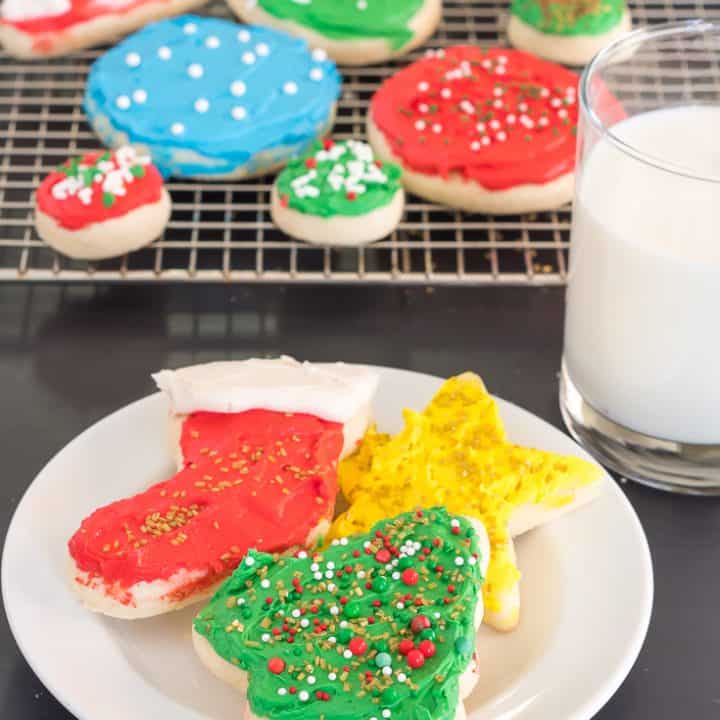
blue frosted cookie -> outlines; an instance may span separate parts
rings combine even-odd
[[[92,126],[106,145],[114,147],[130,144],[143,146],[164,175],[218,179],[247,177],[279,168],[291,158],[305,151],[317,137],[330,130],[340,89],[340,75],[322,50],[311,51],[306,42],[267,28],[244,26],[218,19],[187,15],[155,23],[132,35],[97,60],[90,69],[84,105]]]

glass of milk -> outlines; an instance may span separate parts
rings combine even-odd
[[[720,494],[720,24],[701,21],[656,26],[631,33],[602,51],[587,68],[581,81],[578,165],[572,230],[560,399],[565,421],[571,433],[602,462],[626,477],[660,488],[688,493]]]

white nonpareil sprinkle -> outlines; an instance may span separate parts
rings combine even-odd
[[[387,708],[386,708],[382,710],[381,714],[383,718],[390,718],[392,713],[391,714],[391,710]]]
[[[300,559],[306,559],[308,556],[306,551],[299,551],[297,554],[297,558]]]
[[[402,672],[398,673],[397,678],[398,682],[402,683],[406,682],[407,678],[406,674]]]
[[[302,702],[306,702],[309,698],[309,694],[307,691],[303,690],[299,692],[298,696],[300,701]]]
[[[560,108],[557,113],[558,117],[563,118],[567,117],[568,113],[566,109],[564,108]]]
[[[255,51],[257,55],[263,57],[268,55],[270,51],[269,46],[265,43],[258,43],[255,47]]]
[[[298,87],[296,83],[292,81],[287,81],[283,86],[283,90],[286,94],[291,95],[295,95],[298,91]]]
[[[464,558],[463,558],[460,556],[456,556],[454,562],[456,566],[460,566],[464,565]]]
[[[547,117],[543,116],[538,119],[538,125],[542,127],[548,126],[549,122],[549,121]]]
[[[342,546],[346,546],[348,543],[348,538],[346,537],[341,537],[339,540],[340,545]],[[362,143],[360,143],[364,145],[366,144]]]
[[[253,557],[252,556],[248,556],[245,561],[246,565],[251,566],[255,564],[255,561]]]
[[[283,696],[287,694],[287,689],[283,687],[279,688],[278,687],[277,693],[278,695]]]
[[[313,572],[315,572],[320,569],[318,563],[314,562],[310,565],[310,570]]]
[[[358,10],[364,11],[368,8],[367,0],[357,0],[356,6]]]
[[[334,562],[330,561],[326,563],[326,568],[332,570],[336,569],[335,568],[335,566]]]
[[[197,79],[202,78],[204,74],[204,70],[203,66],[197,63],[192,63],[188,68],[188,75],[192,78]]]
[[[267,633],[263,633],[261,636],[261,640],[266,643],[270,641],[271,636]]]
[[[427,92],[429,89],[429,83],[425,81],[421,81],[418,85],[418,90],[421,92]]]
[[[238,32],[238,33],[237,37],[240,42],[245,43],[249,42],[251,37],[250,33],[247,30],[243,29]]]
[[[333,546],[337,546],[338,545],[338,541],[337,539],[333,539],[331,542],[332,547]]]
[[[492,129],[496,130],[500,128],[500,122],[496,120],[492,119],[489,124],[491,129]]]
[[[339,614],[339,608],[336,606],[332,606],[330,609],[330,613],[335,616]]]
[[[421,131],[425,130],[426,126],[425,120],[419,119],[415,121],[415,129],[419,131]]]
[[[183,32],[188,35],[191,35],[197,32],[197,25],[193,23],[187,23],[183,28]]]
[[[242,606],[246,602],[244,598],[243,599],[242,597],[237,599],[237,606]]]
[[[270,587],[271,583],[267,578],[266,578],[261,581],[261,587],[266,589]]]
[[[160,59],[165,60],[169,60],[172,56],[172,52],[170,48],[166,46],[161,46],[158,50],[157,54]]]
[[[312,53],[312,58],[317,62],[323,62],[327,60],[327,53],[324,49],[320,48],[315,48]]]
[[[452,95],[452,91],[448,88],[443,88],[440,93],[442,98],[447,99],[449,99]]]
[[[125,62],[130,67],[138,67],[141,63],[141,56],[136,52],[131,52],[126,55]]]
[[[244,120],[247,116],[247,112],[244,107],[240,106],[236,106],[232,108],[231,114],[233,118],[237,120]]]
[[[328,680],[333,681],[335,681],[337,678],[337,674],[334,672],[330,672],[328,675]]]
[[[209,36],[205,42],[206,47],[210,49],[217,49],[220,45],[220,39],[216,36]]]
[[[195,101],[194,106],[195,110],[200,113],[206,113],[209,109],[209,101],[204,98],[200,98]]]
[[[320,580],[323,578],[323,574],[322,573],[318,571],[319,572],[315,572],[313,576],[315,580]]]
[[[297,618],[300,617],[300,613],[301,614],[299,609],[296,608],[292,610],[291,614],[293,618]]]
[[[334,644],[337,642],[337,638],[334,636],[330,636],[329,638],[328,636],[328,641],[330,644]]]
[[[231,92],[234,96],[239,97],[244,95],[246,91],[246,86],[244,82],[240,80],[237,80],[232,83],[230,87]]]
[[[438,123],[434,123],[432,127],[432,131],[437,134],[441,133],[443,129],[442,125]],[[408,551],[408,555],[412,556],[415,554],[414,549],[412,552]]]
[[[396,608],[400,610],[404,609],[405,606],[403,602],[397,602],[395,606]]]
[[[470,145],[472,151],[478,151],[481,149],[481,145],[479,141],[472,141]]]
[[[498,141],[503,142],[507,139],[507,134],[503,131],[501,131],[497,133],[496,138]],[[470,564],[474,564],[475,559],[471,557],[469,560]]]
[[[506,121],[509,125],[513,125],[516,121],[516,116],[513,114],[508,114],[506,117]]]
[[[330,570],[329,570],[325,572],[325,578],[330,579],[334,576],[334,573]]]
[[[359,579],[363,579],[367,576],[366,575],[365,571],[361,570],[356,573],[356,577]]]
[[[131,102],[130,98],[126,95],[121,95],[116,98],[116,104],[119,109],[125,110],[131,107]]]
[[[321,68],[317,67],[312,68],[309,75],[311,79],[315,81],[319,81],[323,79],[324,74]]]
[[[473,556],[472,556],[468,559],[468,563],[472,566],[473,566],[477,563],[477,559]],[[502,141],[506,139],[505,133],[503,132],[498,134],[498,139]],[[502,138],[500,138],[500,134],[501,135],[505,136]]]
[[[307,682],[309,685],[313,685],[316,683],[316,679],[315,676],[311,675],[310,674],[307,678]]]
[[[393,572],[391,577],[392,577],[393,580],[399,580],[400,578],[400,573],[396,571],[397,572]]]
[[[340,622],[340,627],[343,628],[348,627],[348,622],[345,620],[344,620]]]
[[[304,628],[308,627],[309,625],[309,620],[305,618],[302,618],[300,622],[300,626]]]
[[[328,583],[327,586],[327,591],[331,593],[333,593],[336,589],[336,585],[333,583]]]
[[[254,64],[256,59],[255,54],[249,51],[245,51],[242,56],[242,62],[248,65]]]
[[[343,651],[343,657],[346,659],[348,659],[352,657],[353,656],[352,652],[348,649],[347,649]]]
[[[133,93],[133,99],[136,103],[140,104],[144,104],[147,100],[148,96],[147,92],[143,89],[136,89]]]
[[[388,676],[392,675],[393,670],[390,666],[386,666],[382,668],[382,673],[383,675]]]

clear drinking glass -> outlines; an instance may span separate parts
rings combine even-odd
[[[629,478],[657,487],[687,493],[720,494],[720,24],[700,20],[652,27],[631,33],[602,51],[587,68],[582,78],[577,177],[571,244],[560,402],[565,421],[572,434],[602,462]]]

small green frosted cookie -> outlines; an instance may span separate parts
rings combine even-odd
[[[194,644],[202,660],[220,677],[248,693],[245,720],[355,719],[450,720],[463,715],[463,702],[476,682],[474,659],[475,633],[482,617],[481,585],[487,561],[488,541],[484,528],[478,522],[450,515],[443,507],[403,514],[376,524],[369,533],[335,540],[327,550],[310,555],[301,550],[294,558],[252,552],[194,620]]]
[[[273,188],[271,209],[274,222],[288,235],[314,244],[344,246],[356,246],[379,240],[392,232],[400,221],[404,208],[404,195],[400,180],[402,172],[397,164],[377,161],[368,143],[356,140],[334,141],[328,139],[323,142],[316,142],[306,155],[291,162],[278,177]]]
[[[508,29],[509,40],[514,46],[554,61],[569,64],[585,64],[601,49],[631,28],[631,18],[624,0],[513,0],[511,7],[511,17]]]
[[[392,57],[404,54],[425,42],[434,32],[440,21],[442,13],[442,0],[227,0],[230,6],[246,23],[270,26],[304,38],[314,47],[323,48],[338,63],[348,65],[362,65],[384,61]]]

